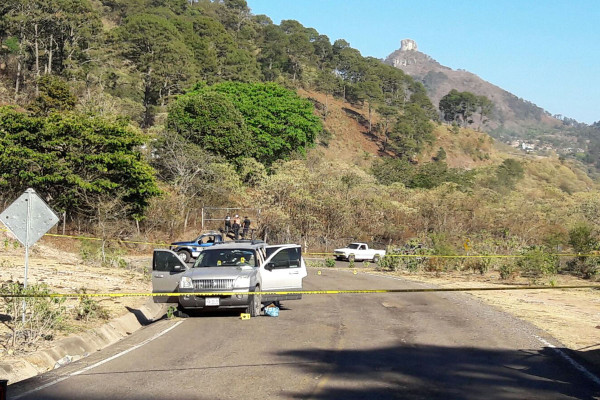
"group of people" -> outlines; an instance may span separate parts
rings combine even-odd
[[[240,229],[242,229],[241,234],[241,238],[246,238],[251,224],[251,220],[246,215],[242,221],[237,213],[232,220],[228,214],[225,218],[225,235],[228,236],[231,232],[237,241],[240,237]]]

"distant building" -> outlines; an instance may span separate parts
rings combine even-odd
[[[531,143],[522,142],[521,145],[522,150],[526,151],[527,152],[531,152],[535,150],[535,144]]]

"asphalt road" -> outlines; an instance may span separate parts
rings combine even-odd
[[[185,319],[164,320],[149,326],[111,347],[65,367],[9,387],[9,398],[38,399],[343,399],[568,399],[592,399],[600,397],[600,386],[571,366],[540,340],[554,341],[529,325],[489,307],[466,294],[454,293],[425,293],[421,294],[309,295],[302,300],[286,302],[278,318],[264,316],[242,321],[237,313],[217,313]],[[419,285],[399,280],[346,271],[323,270],[322,275],[309,268],[309,276],[305,281],[305,289],[361,289],[414,287]]]

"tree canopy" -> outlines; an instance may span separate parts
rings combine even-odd
[[[294,92],[274,83],[258,83],[224,82],[212,86],[198,85],[190,92],[181,96],[169,107],[168,128],[174,130],[191,141],[201,145],[206,149],[231,160],[237,157],[252,157],[268,166],[278,159],[287,159],[295,152],[305,154],[306,148],[313,145],[316,138],[322,129],[320,119],[315,115],[312,103],[300,97]]]
[[[74,113],[53,114],[48,117],[31,117],[10,107],[1,107],[0,112],[0,186],[5,194],[12,193],[12,198],[28,187],[34,187],[48,198],[51,205],[62,211],[69,210],[69,213],[88,215],[93,212],[99,198],[104,196],[121,197],[123,202],[129,205],[133,217],[141,218],[152,197],[159,194],[153,170],[143,159],[138,148],[144,141],[141,135],[121,122],[113,122],[97,117],[89,117]]]
[[[444,120],[451,122],[456,122],[466,126],[474,123],[474,115],[480,115],[480,123],[485,123],[490,116],[493,110],[493,103],[485,96],[478,96],[470,92],[459,92],[453,88],[449,93],[440,99],[439,105],[439,109],[442,113]]]

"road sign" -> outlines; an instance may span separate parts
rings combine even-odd
[[[16,200],[6,209],[0,215],[0,219],[4,224],[17,238],[25,246],[25,261],[24,288],[27,288],[28,267],[29,259],[29,247],[36,243],[43,235],[59,221],[59,219],[52,209],[40,198],[32,188],[29,188]],[[26,302],[24,298],[23,305],[22,321],[25,323],[26,317]]]
[[[34,244],[50,229],[60,220],[52,209],[37,194],[34,190],[30,188],[25,191],[22,195],[0,214],[0,219],[24,246],[28,247]]]

